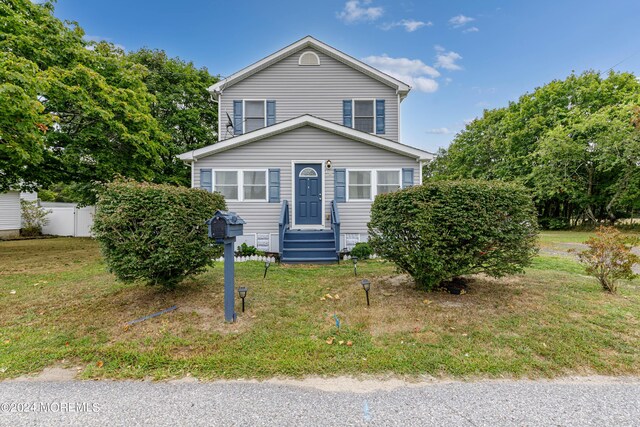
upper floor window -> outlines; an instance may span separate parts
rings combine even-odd
[[[233,121],[232,123],[234,135],[239,135],[269,126],[275,124],[276,120],[276,100],[266,100],[246,99],[244,100],[233,100]]]
[[[374,133],[374,100],[354,100],[354,127],[355,129],[369,133]]]
[[[264,100],[252,100],[250,101],[246,100],[244,104],[245,128],[245,132],[249,132],[266,126],[266,106]]]
[[[353,99],[353,100],[343,100],[343,125],[364,132],[374,134],[385,134],[385,99]]]

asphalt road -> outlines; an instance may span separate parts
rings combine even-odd
[[[324,389],[308,387],[309,383],[242,382],[183,383],[117,381],[0,381],[0,426],[38,425],[57,426],[139,425],[274,426],[387,425],[414,426],[640,426],[640,378],[590,378],[549,381],[510,381],[442,382],[401,385],[395,389],[383,383],[359,389],[350,381],[332,388],[332,380],[324,380]]]

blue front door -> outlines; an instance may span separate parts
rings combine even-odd
[[[295,225],[318,225],[322,224],[322,169],[321,164],[296,164],[294,172],[295,192]]]

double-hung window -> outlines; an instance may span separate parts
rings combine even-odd
[[[225,198],[227,200],[238,200],[239,192],[238,173],[235,171],[215,171],[214,184],[214,191],[221,193]]]
[[[371,179],[371,171],[356,171],[350,170],[348,173],[348,200],[371,200],[372,196]]]
[[[266,126],[266,104],[264,100],[245,100],[244,103],[245,131],[245,133],[262,128]]]
[[[354,129],[370,133],[374,133],[375,119],[375,100],[354,100],[353,104],[354,104]]]
[[[266,200],[267,196],[267,190],[266,171],[243,171],[243,192],[244,200]]]
[[[246,170],[234,171],[214,170],[214,177],[213,190],[222,194],[226,200],[237,201],[259,200],[262,201],[267,201],[267,170]]]
[[[376,173],[376,181],[377,183],[376,194],[381,194],[393,192],[399,190],[401,187],[400,175],[400,171],[396,170],[391,170],[387,171],[383,170],[378,170]]]

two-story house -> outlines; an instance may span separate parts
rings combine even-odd
[[[431,153],[400,143],[400,105],[411,89],[408,85],[313,38],[308,36],[237,72],[208,88],[219,107],[219,143],[182,154],[178,157],[192,166],[192,187],[220,192],[225,196],[229,210],[237,212],[246,221],[244,237],[237,242],[245,242],[265,251],[280,253],[282,262],[336,262],[338,252],[366,239],[371,205],[376,195],[421,183],[422,164],[433,157]]]

